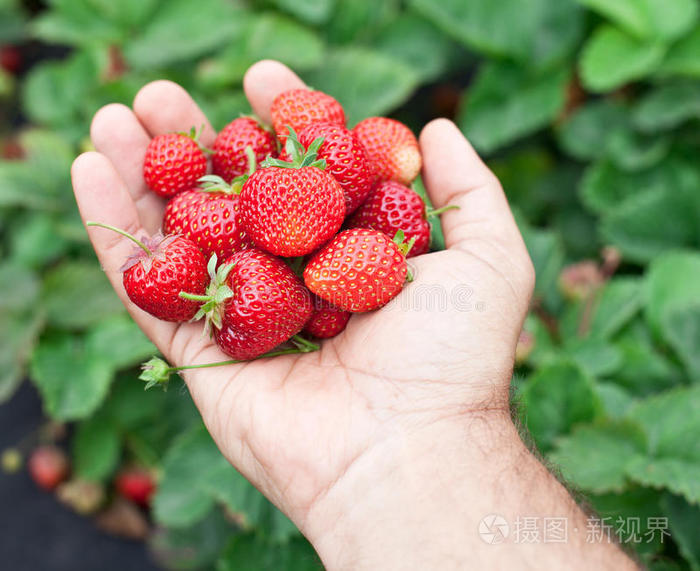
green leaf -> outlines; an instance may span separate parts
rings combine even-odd
[[[624,416],[635,401],[630,392],[618,385],[612,382],[596,382],[596,391],[601,401],[606,414],[610,419],[619,419]]]
[[[582,370],[592,377],[605,376],[615,373],[619,368],[622,362],[622,357],[619,350],[613,345],[601,339],[589,337],[585,339],[576,339],[568,340],[565,346],[566,352],[572,360],[580,366]]]
[[[57,223],[54,215],[44,212],[33,211],[28,216],[20,221],[17,226],[13,227],[10,238],[13,258],[24,266],[38,268],[48,264],[65,253],[68,247],[68,241],[58,233]]]
[[[316,32],[282,15],[271,13],[246,16],[246,26],[238,40],[229,44],[220,54],[200,66],[199,75],[204,81],[213,86],[219,86],[240,83],[247,69],[256,62],[263,59],[276,59],[299,72],[317,67],[323,60],[325,46]],[[228,121],[234,116],[229,111]]]
[[[572,434],[559,440],[555,450],[549,457],[559,465],[565,478],[584,490],[596,493],[622,492],[626,487],[625,465],[632,459],[645,452],[645,438],[641,428],[630,422],[607,422],[588,426],[582,426],[574,430]]]
[[[536,272],[535,297],[543,300],[550,309],[558,306],[561,302],[558,286],[558,278],[565,261],[564,247],[560,236],[552,231],[534,229],[519,221],[518,225],[522,233]]]
[[[642,38],[655,37],[667,40],[672,40],[684,34],[692,27],[698,16],[698,4],[693,0],[617,0],[610,2],[603,0],[577,0],[582,4],[608,18],[631,34]]]
[[[558,131],[558,139],[560,144],[566,152],[577,159],[586,160],[600,158],[604,156],[612,134],[627,127],[629,123],[628,110],[622,103],[607,99],[602,99],[590,102],[580,108],[563,123]]]
[[[112,365],[115,370],[138,364],[156,352],[156,348],[130,317],[124,313],[100,321],[89,329],[85,339],[86,351],[101,358]]]
[[[268,569],[278,571],[320,571],[323,567],[312,546],[303,538],[294,539],[284,545],[272,546],[257,534],[248,534],[235,536],[224,551],[216,567],[217,571],[257,571],[263,569]]]
[[[674,540],[678,545],[681,552],[693,571],[700,571],[700,539],[697,532],[700,527],[700,505],[691,505],[681,497],[666,493],[661,500],[661,505],[668,519],[669,526]]]
[[[358,44],[366,42],[372,38],[386,25],[399,16],[399,0],[386,0],[379,2],[372,0],[335,0],[335,9],[332,16],[323,28],[329,41],[334,44]]]
[[[683,387],[646,399],[635,406],[628,412],[628,418],[642,426],[647,436],[649,456],[631,461],[627,468],[628,476],[641,484],[654,487],[662,487],[683,495],[691,502],[700,502],[700,439],[696,438],[700,430],[700,385],[689,388]]]
[[[700,58],[696,57],[700,49],[700,26],[697,26],[689,35],[679,41],[670,48],[664,59],[656,72],[662,76],[678,76],[695,78],[700,77]]]
[[[30,309],[34,307],[39,291],[39,284],[36,275],[31,271],[11,262],[0,263],[0,313],[5,312],[19,312],[26,309]]]
[[[661,338],[664,329],[663,324],[669,314],[684,308],[694,307],[700,298],[700,254],[696,252],[667,252],[652,261],[648,269],[646,277],[646,315],[647,321],[657,338]]]
[[[700,305],[672,308],[662,314],[661,328],[664,338],[673,348],[683,363],[690,379],[700,384]]]
[[[113,472],[117,465],[121,450],[120,436],[117,428],[111,420],[101,415],[96,415],[78,425],[73,441],[74,471],[76,476],[82,479],[95,481],[104,480]]]
[[[637,39],[614,27],[607,25],[603,25],[597,29],[584,46],[580,61],[580,71],[583,84],[592,91],[601,92],[613,89],[631,81],[640,79],[655,71],[663,59],[666,49],[664,45],[656,41],[645,41]]]
[[[49,322],[53,325],[66,328],[81,328],[100,321],[109,316],[123,311],[123,306],[97,262],[89,261],[65,261],[47,274],[44,280],[42,291],[42,298]]]
[[[418,76],[413,70],[402,62],[376,51],[354,48],[340,48],[328,54],[323,64],[317,71],[304,75],[307,82],[315,88],[330,94],[337,98],[345,109],[348,125],[353,125],[365,117],[385,114],[395,108],[408,99],[418,84]]]
[[[43,324],[43,319],[40,313],[32,312],[9,312],[0,310],[0,403],[8,400],[24,378],[26,364],[33,349]]]
[[[220,509],[212,509],[203,519],[191,526],[184,528],[161,527],[148,538],[148,544],[157,561],[163,569],[194,570],[213,569],[223,550],[230,541],[232,536],[236,531],[233,523],[227,519],[226,515]]]
[[[487,0],[473,0],[469,2],[458,0],[444,0],[438,3],[427,0],[411,0],[409,5],[453,38],[469,47],[490,55],[508,56],[520,60],[527,60],[545,65],[562,58],[578,41],[581,30],[581,14],[573,1],[548,2],[543,0],[532,0],[525,9],[517,0],[507,0],[494,3]]]
[[[47,413],[57,420],[73,420],[87,417],[97,409],[105,397],[113,377],[113,371],[110,364],[86,352],[80,338],[68,335],[60,335],[43,339],[33,353],[31,361],[31,377],[41,394]]]
[[[331,15],[335,4],[335,0],[274,0],[274,2],[280,10],[287,12],[300,20],[310,24],[321,24],[327,21]]]
[[[688,82],[664,85],[653,90],[639,101],[634,109],[632,117],[635,124],[638,128],[647,131],[654,131],[673,128],[688,120],[700,117],[700,85]]]
[[[611,134],[606,151],[608,155],[620,168],[627,170],[638,170],[652,167],[666,157],[670,149],[671,142],[668,137],[656,135],[647,135],[636,133],[630,130],[619,130]]]
[[[222,0],[199,0],[195,3],[188,0],[171,0],[161,4],[151,17],[143,30],[125,46],[124,54],[129,64],[136,69],[147,69],[172,64],[200,56],[236,38],[242,32],[246,20],[242,17],[245,13],[233,3]]]
[[[648,262],[669,249],[699,245],[697,227],[698,204],[692,204],[699,198],[695,195],[688,195],[680,188],[667,188],[645,192],[631,196],[604,216],[600,228],[601,235],[605,241],[618,247],[627,259],[639,262]]]
[[[522,393],[522,402],[525,415],[525,423],[540,448],[545,450],[551,447],[558,436],[568,433],[576,424],[593,420],[601,410],[601,404],[594,390],[593,382],[579,367],[572,363],[561,361],[545,365],[528,378]]]
[[[379,33],[375,47],[380,51],[414,69],[418,74],[422,82],[433,80],[446,70],[453,46],[449,39],[429,22],[421,17],[409,11],[401,14],[389,24]]]
[[[558,114],[565,102],[566,87],[570,78],[569,69],[563,69],[534,75],[526,69],[507,63],[491,62],[482,67],[475,81],[466,94],[466,103],[461,110],[458,119],[459,125],[471,142],[481,151],[487,153],[545,126]]]
[[[598,297],[594,316],[591,324],[590,335],[602,338],[610,338],[629,322],[642,309],[643,301],[643,283],[639,278],[631,277],[613,278],[607,283]]]
[[[88,0],[54,0],[51,4],[51,9],[40,14],[32,24],[32,30],[37,37],[49,43],[55,43],[75,45],[88,45],[92,43],[110,43],[119,42],[126,31],[121,29],[118,23],[107,17],[103,8],[107,4]],[[144,2],[147,6],[150,2]]]

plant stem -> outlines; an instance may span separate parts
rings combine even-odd
[[[142,242],[127,232],[113,226],[107,224],[89,221],[87,221],[86,224],[88,226],[94,226],[103,228],[111,230],[120,234],[126,237],[132,241],[145,251],[149,256],[153,255],[152,251]]]
[[[431,217],[438,216],[447,211],[452,210],[459,209],[460,207],[456,205],[447,205],[437,209],[429,209],[425,212],[427,217]]]
[[[178,297],[192,301],[197,301],[206,302],[210,300],[212,296],[204,295],[191,294],[187,292],[180,292]]]

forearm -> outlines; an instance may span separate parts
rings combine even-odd
[[[589,518],[576,504],[567,491],[525,447],[506,412],[486,412],[436,423],[425,429],[403,436],[401,446],[388,438],[359,459],[328,494],[315,505],[306,530],[328,569],[509,569],[513,568],[562,569],[635,569],[635,565],[619,548],[606,540],[593,541]],[[499,527],[489,528],[479,524],[490,514],[498,515],[508,523],[509,534],[502,542],[498,536]],[[556,517],[559,531],[546,536],[544,526],[553,524]],[[527,522],[536,530],[525,533]],[[567,533],[562,541],[562,528]]]

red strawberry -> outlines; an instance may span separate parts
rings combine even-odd
[[[217,255],[218,260],[223,261],[231,254],[252,245],[243,228],[237,184],[228,185],[220,177],[206,176],[201,179],[201,188],[183,192],[170,200],[165,210],[163,222],[163,231],[168,234],[181,234],[195,243],[208,260],[213,253]]]
[[[365,148],[379,180],[392,180],[408,185],[413,181],[421,170],[422,160],[417,140],[411,131],[403,124],[395,120],[383,117],[371,117],[360,122],[352,129]]]
[[[22,54],[20,50],[16,45],[0,45],[0,67],[10,74],[15,75],[19,72],[22,66]]]
[[[142,468],[136,467],[130,467],[119,472],[115,479],[115,486],[118,492],[125,498],[144,507],[149,505],[150,499],[156,488],[155,482],[150,472]]]
[[[70,467],[68,459],[65,453],[60,449],[54,446],[44,445],[35,449],[32,453],[28,462],[28,467],[30,475],[37,485],[48,491],[52,490],[67,478]]]
[[[228,124],[217,136],[213,146],[212,166],[214,174],[218,175],[228,182],[239,176],[247,173],[249,168],[249,160],[246,154],[246,147],[252,148],[257,165],[269,156],[275,157],[277,153],[277,144],[272,133],[265,129],[254,119],[250,117],[240,117]]]
[[[370,162],[362,145],[354,134],[343,126],[329,123],[314,123],[304,128],[299,134],[299,142],[307,149],[315,139],[322,137],[323,141],[317,153],[318,158],[326,160],[326,171],[336,179],[344,192],[346,208],[346,215],[354,211],[367,197],[374,181],[374,174]]]
[[[148,145],[144,159],[144,178],[148,186],[159,195],[165,197],[170,197],[196,186],[198,179],[206,174],[207,162],[205,155],[193,137],[180,133],[170,133],[157,136]]]
[[[316,253],[307,265],[303,274],[306,285],[313,293],[346,311],[357,312],[369,311],[384,305],[400,292],[408,275],[404,245],[398,245],[382,232],[369,229],[350,229],[340,233]]]
[[[308,320],[313,309],[310,294],[301,281],[281,259],[256,249],[248,249],[234,254],[220,267],[207,290],[207,295],[198,316],[207,316],[206,329],[214,325],[214,338],[223,351],[235,359],[246,360],[260,356],[297,334]]]
[[[409,188],[399,183],[391,181],[387,181],[378,184],[372,191],[367,199],[348,221],[348,228],[370,228],[379,230],[390,236],[395,235],[400,229],[404,234],[407,240],[416,239],[407,257],[419,255],[428,251],[430,240],[430,226],[428,219],[454,207],[448,206],[435,210],[427,210],[423,201],[418,194]]]
[[[322,92],[304,88],[290,90],[282,93],[273,100],[270,110],[274,129],[280,141],[284,142],[289,134],[288,126],[298,132],[310,124],[320,122],[337,124],[345,127],[345,116],[342,106],[332,97]]]
[[[309,320],[304,327],[304,332],[318,338],[330,338],[336,336],[345,329],[351,314],[316,296],[314,296],[313,312]]]
[[[335,178],[323,170],[326,161],[316,159],[316,153],[323,140],[318,138],[305,152],[293,130],[287,141],[286,153],[294,159],[291,163],[269,158],[244,184],[240,197],[241,214],[246,232],[257,247],[279,256],[292,257],[308,254],[333,236],[340,227],[345,216],[345,200],[343,192]]]
[[[180,297],[179,293],[183,291],[198,295],[204,294],[210,278],[204,256],[192,241],[182,236],[172,235],[164,237],[159,233],[152,238],[143,237],[140,241],[123,231],[108,225],[88,221],[87,226],[98,226],[115,231],[129,238],[139,246],[129,258],[122,268],[124,287],[129,298],[137,306],[162,320],[176,322],[189,321],[198,311],[198,303]]]

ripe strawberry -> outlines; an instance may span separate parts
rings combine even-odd
[[[70,467],[68,459],[65,453],[60,449],[54,446],[46,445],[42,445],[35,449],[30,456],[28,463],[28,467],[30,475],[37,485],[46,490],[51,491],[67,478]]]
[[[348,221],[348,228],[370,228],[379,230],[390,236],[395,235],[397,231],[401,230],[407,240],[414,239],[414,243],[407,257],[419,255],[428,251],[430,243],[430,226],[428,219],[438,215],[445,211],[457,207],[448,206],[435,210],[428,210],[420,196],[409,188],[399,183],[391,181],[385,181],[377,185],[372,191],[367,199]]]
[[[284,143],[289,133],[288,126],[298,132],[310,124],[320,122],[337,124],[345,127],[345,115],[341,105],[331,96],[319,91],[304,88],[290,90],[282,93],[274,99],[270,110],[274,129],[278,138]]]
[[[234,254],[220,267],[207,290],[207,295],[202,298],[203,304],[196,317],[207,316],[206,329],[213,325],[215,340],[222,350],[235,359],[247,360],[260,356],[297,334],[308,320],[313,309],[310,294],[301,281],[283,261],[267,253],[254,249],[248,249]]]
[[[316,253],[307,265],[303,274],[306,285],[313,293],[346,311],[357,312],[369,311],[384,305],[400,292],[407,277],[408,271],[405,255],[410,246],[398,245],[382,232],[369,229],[350,229],[340,233]]]
[[[214,174],[219,176],[228,182],[248,172],[249,166],[249,160],[246,154],[246,148],[251,147],[258,164],[270,156],[274,157],[277,153],[277,144],[273,134],[261,126],[259,122],[250,117],[240,117],[228,124],[217,136],[213,146],[212,166]]]
[[[336,336],[345,329],[351,314],[314,295],[313,312],[309,320],[304,327],[304,332],[318,338],[330,338]]]
[[[210,278],[204,256],[192,241],[182,236],[172,235],[164,237],[159,233],[152,238],[143,237],[140,241],[123,231],[108,225],[88,221],[87,226],[98,226],[115,231],[129,238],[139,246],[129,257],[122,268],[124,287],[129,298],[137,306],[158,318],[167,321],[180,322],[190,320],[198,310],[198,304],[180,297],[179,292],[184,291],[200,295],[204,293]]]
[[[19,48],[14,45],[8,44],[0,46],[0,67],[4,69],[8,73],[15,76],[21,69],[23,61],[22,54]]]
[[[148,145],[144,159],[144,178],[148,186],[159,195],[165,197],[170,197],[196,186],[197,180],[206,174],[207,162],[205,155],[193,137],[180,133],[170,133],[157,136]]]
[[[180,193],[169,201],[164,214],[163,231],[167,234],[181,234],[196,244],[207,260],[214,254],[222,261],[235,252],[250,246],[251,242],[243,228],[237,184],[228,185],[220,177],[207,176],[201,178],[201,188]]]
[[[337,180],[344,193],[346,209],[346,215],[356,210],[369,194],[374,180],[374,173],[370,162],[362,145],[354,134],[343,126],[329,123],[314,123],[304,128],[299,134],[299,142],[307,149],[315,139],[322,137],[323,141],[317,153],[318,158],[326,160],[326,171]]]
[[[241,216],[247,234],[257,247],[279,256],[291,257],[308,254],[333,236],[341,225],[345,214],[345,198],[340,186],[333,176],[324,171],[325,161],[316,159],[317,151],[323,140],[319,138],[311,144],[306,152],[297,139],[296,134],[292,130],[287,142],[286,152],[292,159],[292,163],[269,158],[244,184],[240,197]]]
[[[118,473],[115,479],[115,487],[121,496],[137,504],[145,507],[149,505],[152,494],[155,492],[156,486],[155,482],[150,472],[142,468],[136,467],[130,467],[124,469]]]
[[[383,117],[371,117],[360,122],[352,129],[365,148],[379,180],[392,180],[408,185],[413,181],[421,170],[422,160],[417,140],[411,131],[403,124],[395,120]]]

